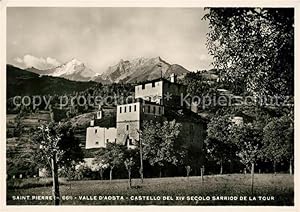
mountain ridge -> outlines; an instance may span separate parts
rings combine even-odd
[[[116,83],[120,82],[125,83],[141,82],[143,81],[152,80],[160,77],[167,78],[173,73],[179,76],[179,77],[189,72],[189,71],[182,66],[177,64],[171,64],[167,62],[158,56],[153,58],[145,58],[143,57],[130,60],[125,60],[121,59],[118,63],[114,65],[109,67],[105,72],[98,77],[95,78],[95,81],[105,81],[109,83]]]
[[[44,75],[63,78],[68,79],[74,81],[93,81],[98,82],[103,84],[120,83],[133,83],[151,80],[162,77],[167,79],[174,72],[179,78],[190,72],[182,66],[178,64],[171,64],[162,59],[160,56],[151,58],[140,57],[129,60],[120,59],[119,62],[114,65],[108,67],[104,73],[100,74],[95,72],[84,64],[84,63],[74,58],[71,60],[61,65],[51,69],[41,70],[34,67],[29,68],[25,69],[25,70],[44,76]]]
[[[41,75],[46,75],[55,77],[59,77],[75,81],[89,81],[94,77],[98,76],[98,74],[89,68],[82,62],[74,58],[69,61],[63,64],[51,69],[41,70],[39,71],[34,67],[25,70],[40,74]]]

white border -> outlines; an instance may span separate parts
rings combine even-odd
[[[299,54],[300,16],[300,0],[243,0],[234,1],[218,0],[150,0],[60,0],[49,0],[45,1],[37,0],[0,0],[0,43],[0,70],[2,71],[0,79],[0,112],[1,116],[0,127],[0,186],[0,211],[14,211],[18,210],[27,211],[39,211],[65,210],[80,211],[88,208],[89,211],[97,211],[102,210],[109,211],[151,211],[155,210],[174,211],[188,210],[193,211],[205,210],[214,211],[252,211],[263,210],[264,212],[275,211],[281,211],[285,212],[300,211],[299,202],[300,204],[299,193],[299,184],[296,179],[300,179],[299,164],[300,145],[297,144],[297,138],[300,138],[300,132],[296,129],[300,129],[300,124],[298,121],[300,117],[300,112],[296,110],[300,98],[299,94],[300,86],[297,86],[297,80],[300,79],[299,68],[299,63],[296,58],[300,58]],[[295,196],[295,206],[206,206],[57,206],[6,206],[6,8],[9,7],[239,7],[295,7],[295,98],[295,172],[294,176]]]

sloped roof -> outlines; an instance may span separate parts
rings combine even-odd
[[[101,119],[95,119],[94,126],[104,127],[108,128],[112,127],[116,127],[116,116],[112,115],[114,116],[105,116]]]
[[[178,121],[179,122],[191,122],[206,123],[206,120],[204,119],[196,113],[193,112],[189,110],[184,108],[182,109],[177,109],[166,107],[165,110],[165,115],[164,115],[167,119],[168,120],[172,120],[174,119]]]

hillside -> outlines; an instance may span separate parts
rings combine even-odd
[[[82,82],[72,81],[65,79],[57,77],[47,76],[41,76],[38,74],[34,73],[15,67],[11,65],[7,65],[7,97],[30,95],[53,95],[58,94],[56,95],[70,94],[74,92],[84,91],[84,90],[97,84],[98,83],[92,82]]]

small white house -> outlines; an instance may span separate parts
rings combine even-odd
[[[91,126],[87,128],[86,135],[86,149],[96,148],[105,147],[108,142],[115,143],[117,138],[117,129],[115,128],[108,128],[96,126]]]

